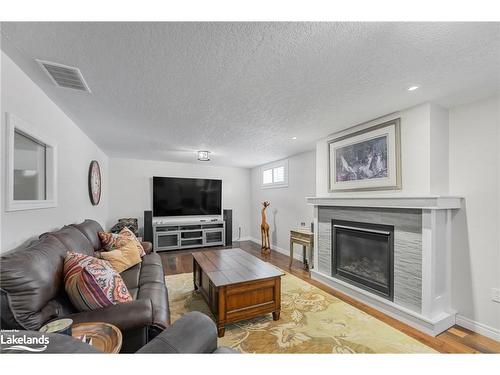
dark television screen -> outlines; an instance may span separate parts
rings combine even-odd
[[[217,215],[221,215],[222,187],[222,180],[186,178],[162,177],[153,177],[153,215],[156,217],[164,216]]]

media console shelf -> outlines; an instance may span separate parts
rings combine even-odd
[[[192,222],[181,222],[159,223],[153,224],[153,247],[154,251],[164,251],[213,246],[219,245],[225,246],[225,224],[223,220],[216,221]]]

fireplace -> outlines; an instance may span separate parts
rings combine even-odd
[[[332,220],[332,276],[390,300],[393,301],[394,249],[394,226],[339,220]]]

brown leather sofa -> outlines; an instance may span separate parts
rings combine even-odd
[[[76,323],[94,321],[109,322],[119,327],[123,335],[122,352],[134,352],[147,343],[170,324],[168,299],[162,264],[159,255],[151,251],[152,247],[150,243],[143,243],[147,254],[143,258],[141,263],[120,273],[134,300],[130,302],[119,304],[88,312],[79,312],[75,310],[65,292],[63,281],[63,264],[66,253],[71,250],[91,255],[102,248],[98,233],[104,229],[94,220],[86,220],[80,224],[68,225],[57,231],[43,234],[37,240],[26,247],[3,255],[0,260],[1,322],[1,329],[37,330],[48,321],[58,318],[69,317]]]

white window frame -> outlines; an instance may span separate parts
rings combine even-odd
[[[6,212],[15,211],[38,209],[57,207],[57,148],[56,143],[41,133],[29,123],[10,113],[6,113],[6,126],[5,167],[5,179],[6,183],[5,194],[6,192],[5,207]],[[45,145],[46,147],[46,163],[45,167],[46,179],[46,199],[42,200],[14,200],[14,153],[15,141],[14,139],[16,131]]]
[[[284,159],[286,160],[282,160],[264,165],[260,167],[261,188],[265,189],[272,188],[281,188],[288,187],[288,175],[289,167],[288,169],[289,164],[288,159]],[[284,182],[274,182],[274,168],[275,169],[280,167],[284,167]],[[264,184],[264,172],[271,169],[273,170],[272,174],[273,176],[273,182],[271,183]]]

